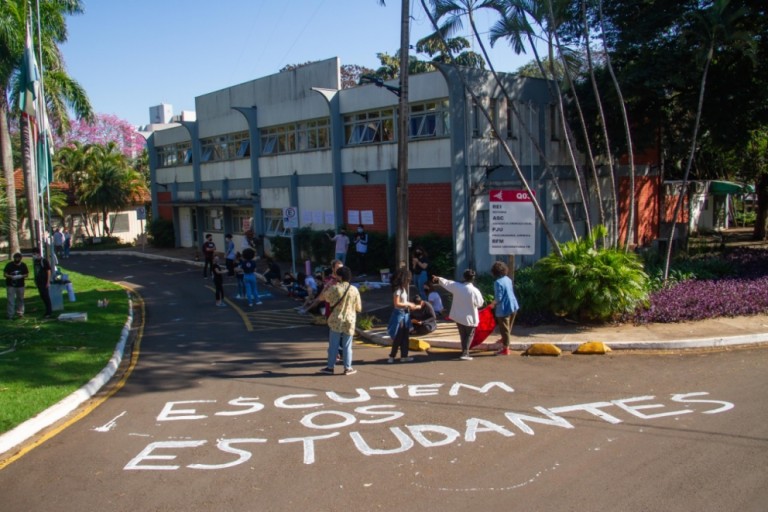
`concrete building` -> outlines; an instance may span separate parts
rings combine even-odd
[[[371,84],[341,90],[339,59],[332,58],[196,97],[196,118],[148,134],[153,215],[173,219],[178,247],[199,247],[203,233],[211,232],[218,247],[222,247],[224,233],[232,232],[238,247],[246,229],[267,237],[284,233],[283,208],[295,206],[299,224],[320,230],[364,224],[367,230],[393,234],[396,225],[397,95]],[[489,189],[522,189],[518,173],[454,70],[449,68],[409,77],[410,130],[408,151],[409,236],[434,233],[453,237],[457,270],[472,266],[484,272],[497,257],[489,253]],[[580,199],[547,81],[502,73],[505,86],[527,126],[514,117],[491,73],[472,69],[466,79],[493,117],[543,209],[558,240],[572,239],[560,196],[554,192],[551,177],[525,130],[533,135],[555,173],[566,202],[582,234],[586,214],[579,214]],[[533,261],[549,253],[551,248],[537,221],[534,253],[522,259]]]

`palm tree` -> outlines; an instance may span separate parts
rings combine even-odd
[[[44,71],[43,88],[45,92],[45,102],[51,122],[59,131],[65,131],[69,125],[68,106],[78,117],[89,118],[93,115],[88,98],[81,86],[67,75],[64,69],[59,47],[67,38],[67,33],[65,16],[83,13],[82,1],[78,0],[39,0],[39,23],[30,23],[40,28],[36,42]],[[16,105],[19,93],[19,73],[25,46],[26,30],[29,13],[28,0],[4,0],[0,6],[0,88],[4,93],[0,99],[0,151],[6,182],[8,201],[15,200],[15,189],[12,177],[13,173],[12,149],[8,122],[10,112],[19,113],[10,105]],[[17,224],[15,204],[8,204],[9,224]],[[19,245],[18,238],[11,236],[11,247]],[[28,193],[32,188],[27,184]],[[5,100],[10,97],[10,104]]]

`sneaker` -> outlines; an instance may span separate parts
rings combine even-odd
[[[223,303],[216,305],[219,307],[227,307],[227,304]]]
[[[412,357],[402,357],[400,360],[400,362],[411,362],[415,359]]]
[[[395,361],[394,357],[389,357],[387,361],[388,364],[391,364],[395,362]]]
[[[249,308],[250,307],[253,307],[253,303],[248,303]]]
[[[510,355],[510,350],[507,348],[502,348],[496,352],[496,355],[501,356],[503,356]]]
[[[257,300],[256,305],[262,305],[263,303],[262,301],[258,301]]]
[[[237,299],[241,299],[242,298],[240,294],[237,294],[235,298]]]
[[[474,359],[470,356],[465,354],[460,357],[460,360],[465,361],[470,361]]]
[[[357,370],[353,368],[349,367],[351,368],[345,368],[344,373],[344,375],[351,375],[357,373]]]
[[[333,368],[330,368],[326,367],[321,369],[316,373],[321,374],[325,374],[332,375],[335,373]]]

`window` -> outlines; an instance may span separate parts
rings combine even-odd
[[[489,230],[489,210],[486,209],[482,210],[478,210],[476,213],[476,233],[486,232],[490,231]]]
[[[449,121],[448,102],[444,100],[437,102],[429,102],[421,104],[415,104],[410,106],[409,131],[409,137],[412,139],[446,136],[450,133],[449,126]]]
[[[328,118],[312,120],[261,129],[261,152],[262,156],[330,148],[330,123]]]
[[[189,165],[192,161],[192,156],[191,143],[190,141],[167,145],[157,147],[158,165],[160,167],[171,167],[181,165]]]
[[[282,209],[276,208],[271,209],[264,209],[262,210],[264,222],[264,230],[266,236],[272,236],[281,235],[284,230]]]
[[[111,233],[128,233],[130,229],[129,217],[127,213],[121,213],[117,214],[110,214],[109,224]]]
[[[356,145],[386,142],[393,142],[395,139],[395,134],[394,109],[380,110],[344,116],[345,130],[345,141],[347,145]]]
[[[221,208],[206,208],[204,212],[205,218],[205,231],[223,231],[223,212]]]
[[[517,137],[514,128],[515,115],[511,106],[507,106],[506,111],[506,139],[516,139]]]
[[[551,140],[555,141],[560,140],[560,121],[556,105],[550,105],[549,109]]]
[[[567,203],[568,212],[569,211],[573,222],[583,221],[586,219],[585,212],[581,202]],[[556,223],[567,223],[568,221],[566,211],[562,203],[554,204],[554,219]]]
[[[471,123],[472,137],[480,137],[480,125],[479,114],[480,116],[479,109],[477,103],[473,101],[471,109]]]
[[[497,99],[493,98],[489,100],[488,112],[492,126],[499,129],[498,118],[498,110]],[[488,136],[493,138],[493,130],[490,130]]]
[[[232,133],[201,139],[201,162],[231,160],[241,158],[248,158],[250,155],[250,144],[249,133],[247,131]]]
[[[242,234],[246,231],[251,228],[252,216],[252,210],[244,208],[231,209],[233,233]]]

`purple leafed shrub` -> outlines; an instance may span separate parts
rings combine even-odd
[[[768,313],[768,250],[738,249],[723,257],[732,264],[738,275],[732,278],[712,280],[687,280],[670,287],[653,292],[650,296],[650,303],[648,307],[637,311],[632,319],[636,323],[648,323],[652,322],[665,323],[699,320],[720,317],[727,317]]]

